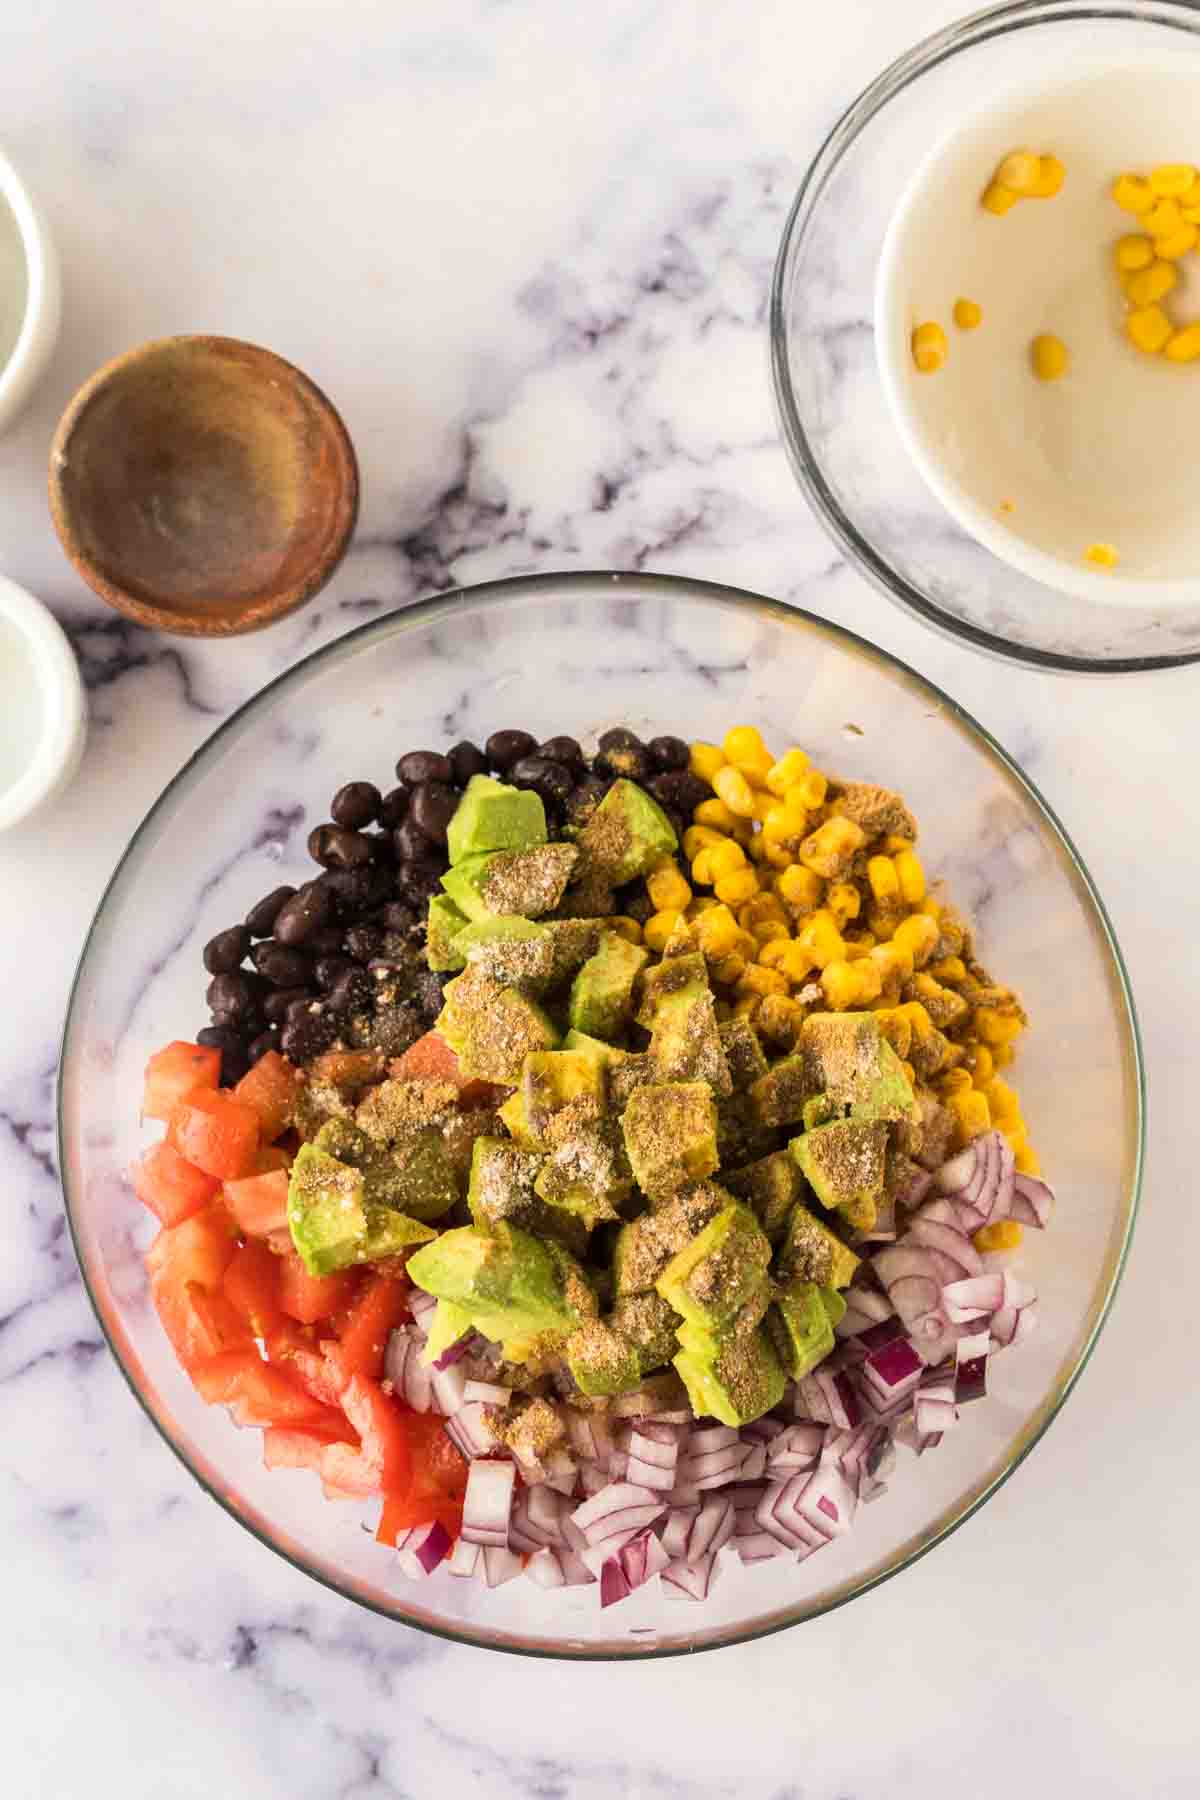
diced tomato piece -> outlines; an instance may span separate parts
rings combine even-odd
[[[280,1170],[290,1170],[294,1159],[294,1152],[277,1144],[260,1146],[256,1154],[254,1165],[251,1174],[260,1175]]]
[[[352,1429],[344,1419],[341,1426],[344,1434],[341,1438],[332,1437],[321,1431],[310,1429],[302,1430],[281,1426],[265,1427],[263,1433],[263,1460],[266,1468],[308,1468],[319,1470],[324,1452],[332,1442],[355,1442]]]
[[[250,1240],[236,1249],[223,1278],[223,1294],[248,1325],[256,1338],[264,1338],[284,1323],[278,1300],[280,1261],[261,1241]]]
[[[145,1072],[142,1112],[145,1117],[167,1120],[175,1104],[185,1095],[196,1089],[215,1090],[220,1082],[221,1051],[182,1041],[175,1041],[150,1057]]]
[[[243,1233],[252,1237],[265,1237],[274,1231],[287,1229],[287,1205],[289,1177],[285,1169],[277,1169],[227,1182],[224,1187],[225,1201]]]
[[[378,1382],[382,1377],[385,1351],[390,1332],[409,1316],[408,1301],[409,1283],[402,1277],[381,1273],[371,1275],[341,1328],[337,1344],[328,1348],[326,1353],[347,1379],[357,1374]]]
[[[159,1232],[146,1252],[146,1263],[152,1277],[161,1276],[179,1288],[193,1282],[208,1291],[217,1291],[232,1256],[236,1240],[235,1227],[225,1208],[215,1200],[211,1205],[177,1225]]]
[[[193,1377],[197,1367],[215,1356],[253,1344],[245,1319],[220,1292],[209,1292],[196,1283],[178,1284],[160,1275],[151,1279],[151,1293],[162,1324],[182,1366]]]
[[[319,1428],[330,1433],[342,1434],[342,1422],[336,1410],[317,1401],[284,1371],[262,1360],[253,1342],[246,1347],[233,1349],[201,1362],[191,1373],[198,1392],[211,1404],[224,1403],[230,1406],[239,1424],[293,1426],[299,1429]]]
[[[306,1324],[325,1319],[352,1300],[360,1283],[360,1271],[353,1269],[322,1276],[311,1275],[294,1249],[282,1258],[279,1303],[283,1311],[290,1317]]]
[[[167,1140],[182,1156],[207,1173],[226,1181],[236,1180],[252,1172],[259,1139],[259,1116],[253,1109],[223,1091],[198,1090],[177,1101],[170,1114]]]
[[[404,1414],[376,1383],[356,1374],[351,1378],[342,1397],[343,1410],[362,1442],[358,1451],[341,1444],[330,1445],[321,1460],[322,1482],[341,1493],[365,1496],[376,1493],[407,1492],[411,1482],[412,1462]]]
[[[252,1108],[259,1117],[261,1142],[268,1145],[278,1138],[292,1121],[300,1082],[297,1072],[289,1062],[273,1050],[263,1055],[237,1084],[233,1092],[238,1101]]]
[[[379,1080],[383,1072],[384,1059],[381,1053],[375,1050],[356,1051],[329,1051],[316,1058],[310,1069],[311,1078],[315,1081],[336,1086],[365,1087]]]
[[[437,1031],[430,1031],[412,1045],[404,1054],[389,1065],[391,1073],[398,1079],[425,1079],[452,1083],[458,1087],[460,1103],[466,1108],[492,1104],[498,1095],[508,1091],[489,1083],[462,1075],[457,1055]]]
[[[468,1465],[447,1436],[441,1419],[435,1415],[412,1414],[404,1416],[413,1468],[407,1491],[387,1493],[376,1537],[381,1542],[394,1545],[399,1533],[436,1518],[453,1537],[461,1531],[462,1505],[468,1474]]]
[[[284,1368],[315,1398],[330,1406],[338,1406],[345,1381],[340,1372],[330,1364],[311,1329],[283,1317],[279,1323],[267,1334],[265,1340],[268,1357],[276,1365]]]
[[[151,1146],[135,1165],[132,1173],[135,1193],[166,1227],[175,1226],[202,1209],[214,1196],[220,1186],[219,1182],[187,1161],[166,1141]]]

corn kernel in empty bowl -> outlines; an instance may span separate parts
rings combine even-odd
[[[1031,346],[1031,356],[1034,372],[1040,380],[1049,382],[1061,378],[1067,371],[1069,364],[1069,352],[1061,340],[1053,334],[1038,334],[1033,340]]]
[[[1155,195],[1179,198],[1190,190],[1197,177],[1197,171],[1191,164],[1161,164],[1152,169],[1149,178],[1149,187]]]
[[[1102,542],[1097,542],[1089,546],[1085,553],[1085,560],[1096,567],[1110,569],[1115,567],[1119,560],[1119,554],[1113,545]]]
[[[912,333],[912,356],[917,369],[924,373],[934,372],[941,368],[948,354],[948,344],[944,330],[935,322],[926,322],[917,326]]]
[[[953,320],[960,330],[972,330],[978,327],[983,317],[982,307],[972,299],[961,297],[955,301],[953,309]]]

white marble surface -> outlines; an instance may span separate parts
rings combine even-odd
[[[78,783],[50,815],[1,839],[0,1181],[8,1252],[0,1263],[0,1532],[6,1551],[0,1682],[6,1792],[18,1800],[211,1796],[413,1800],[464,1790],[503,1800],[692,1800],[750,1792],[770,1800],[989,1799],[1006,1795],[1181,1796],[1195,1792],[1196,1426],[1188,1116],[1200,983],[1194,949],[1198,673],[1087,681],[1044,677],[982,661],[891,611],[841,564],[803,506],[776,438],[764,353],[764,296],[784,206],[819,133],[882,61],[958,9],[932,0],[843,0],[839,8],[618,0],[586,11],[545,1],[222,0],[122,10],[61,0],[6,22],[0,70],[0,139],[39,189],[62,246],[67,304],[65,341],[32,413],[0,446],[0,568],[45,596],[70,631],[90,682],[92,738]],[[615,1669],[541,1665],[440,1645],[355,1610],[272,1558],[203,1497],[150,1430],[102,1348],[66,1243],[54,1167],[52,1092],[60,1020],[77,948],[106,876],[146,805],[221,715],[315,643],[434,588],[522,570],[608,565],[684,571],[762,589],[861,628],[947,686],[1018,756],[1069,825],[1110,905],[1141,1007],[1152,1089],[1144,1219],[1117,1309],[1064,1417],[985,1512],[916,1569],[840,1613],[777,1639],[685,1663]],[[62,562],[43,503],[46,445],[61,405],[92,366],[141,338],[193,328],[265,341],[309,370],[341,405],[362,456],[366,495],[358,543],[332,587],[310,608],[260,638],[207,648],[133,632],[91,598]]]

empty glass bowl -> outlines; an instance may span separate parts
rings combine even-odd
[[[877,367],[874,323],[876,271],[886,233],[911,177],[940,136],[982,112],[1004,88],[1047,84],[1058,69],[1066,86],[1075,68],[1146,52],[1200,58],[1200,12],[1179,0],[1021,0],[971,15],[925,40],[884,70],[836,124],[805,176],[787,221],[774,275],[769,322],[774,386],[783,435],[796,475],[816,513],[845,554],[883,593],[954,636],[1036,666],[1105,673],[1168,666],[1200,659],[1200,591],[1116,604],[1062,593],[1001,560],[966,531],[926,486],[901,438]]]
[[[883,652],[812,616],[739,591],[674,578],[594,575],[529,577],[450,594],[366,625],[299,664],[225,723],[167,788],[131,842],[101,904],[84,951],[67,1018],[60,1087],[60,1149],[69,1216],[84,1276],[104,1330],[133,1390],[164,1437],[204,1487],[256,1536],[326,1585],[391,1618],[470,1643],[543,1655],[622,1658],[692,1651],[765,1634],[842,1604],[930,1550],[994,1491],[1035,1443],[1069,1392],[1106,1316],[1134,1220],[1142,1139],[1141,1067],[1132,1007],[1118,951],[1087,873],[1044,801],[993,741],[945,695]],[[510,727],[588,737],[616,724],[713,740],[737,721],[755,721],[773,746],[805,745],[823,767],[900,788],[921,819],[923,859],[978,922],[984,959],[1023,994],[1033,1020],[1015,1071],[1033,1136],[1060,1197],[1052,1230],[1033,1234],[1026,1265],[1041,1294],[1039,1334],[995,1365],[993,1394],[919,1464],[903,1451],[886,1495],[861,1510],[854,1531],[807,1561],[725,1567],[705,1605],[673,1600],[651,1587],[602,1612],[595,1587],[546,1593],[524,1578],[491,1592],[443,1573],[413,1584],[365,1530],[358,1505],[325,1502],[311,1472],[263,1470],[259,1437],[200,1402],[177,1364],[148,1298],[140,1255],[154,1228],[123,1175],[152,1130],[138,1127],[143,1063],[157,1046],[192,1033],[204,1018],[201,945],[276,884],[307,878],[305,837],[343,781],[363,777],[387,786],[398,754]]]

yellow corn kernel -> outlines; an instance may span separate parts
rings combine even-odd
[[[826,906],[833,916],[839,928],[843,928],[848,922],[857,918],[861,910],[861,895],[852,882],[840,881],[831,884],[825,897]]]
[[[812,913],[805,920],[796,935],[796,943],[809,954],[812,963],[819,968],[824,968],[830,962],[844,959],[844,944],[835,921],[830,913],[822,909]]]
[[[785,803],[797,807],[801,805],[810,810],[815,810],[825,802],[828,788],[828,778],[818,769],[810,768],[790,790],[785,798]],[[793,800],[793,795],[798,797]]]
[[[1134,174],[1122,174],[1114,182],[1110,191],[1113,199],[1123,210],[1139,215],[1147,214],[1155,205],[1156,197],[1148,181]]]
[[[866,835],[859,826],[847,818],[835,816],[829,819],[806,838],[800,846],[799,859],[803,865],[824,878],[832,880],[840,874],[856,852],[866,841]]]
[[[991,1129],[990,1115],[986,1097],[974,1089],[967,1093],[952,1095],[947,1103],[955,1118],[956,1129],[955,1134],[957,1142],[962,1146]]]
[[[1060,339],[1053,334],[1043,333],[1034,337],[1030,346],[1033,369],[1038,379],[1048,382],[1060,379],[1067,371],[1069,364],[1069,352]]]
[[[960,297],[953,303],[953,321],[960,330],[972,330],[978,327],[982,321],[983,314],[981,306],[975,301],[965,297]]]
[[[918,1042],[925,1042],[936,1030],[924,1005],[918,1001],[908,1001],[899,1009],[910,1022],[914,1038]]]
[[[1119,273],[1132,273],[1149,267],[1154,259],[1154,244],[1150,238],[1141,234],[1128,234],[1118,239],[1114,249],[1114,262]]]
[[[1021,1121],[1021,1111],[1019,1099],[1014,1089],[999,1077],[993,1077],[984,1090],[987,1095],[993,1119],[1002,1126]]]
[[[1015,1162],[1017,1171],[1026,1175],[1037,1176],[1041,1174],[1041,1165],[1040,1160],[1035,1151],[1030,1147],[1025,1147],[1015,1152]]]
[[[747,858],[740,844],[730,838],[726,838],[708,850],[709,865],[714,880],[740,869],[746,866]]]
[[[767,919],[746,927],[760,949],[778,940],[788,941],[790,937],[789,927],[781,920]]]
[[[741,996],[735,1003],[732,1010],[733,1016],[743,1018],[752,1023],[754,1022],[762,1004],[762,999],[758,994],[748,993]]]
[[[939,921],[946,906],[933,894],[927,893],[925,900],[921,904],[920,911]]]
[[[944,984],[951,984],[965,980],[967,975],[966,965],[960,957],[948,956],[931,965],[929,973]]]
[[[1174,332],[1165,347],[1164,355],[1170,361],[1183,363],[1193,361],[1200,357],[1200,323],[1193,323]]]
[[[726,904],[718,904],[702,913],[694,924],[703,951],[707,958],[717,960],[733,952],[738,945],[739,931],[735,917]]]
[[[776,802],[767,812],[762,821],[762,834],[766,843],[776,845],[795,844],[803,833],[803,827],[807,820],[807,814],[799,824],[783,804]]]
[[[982,194],[980,204],[984,209],[997,216],[1003,216],[1016,205],[1021,196],[996,181],[991,181]]]
[[[1186,224],[1200,225],[1200,205],[1181,205],[1181,217]]]
[[[778,938],[771,940],[760,948],[757,960],[765,967],[779,967],[792,940],[788,938]]]
[[[819,978],[826,1005],[833,1011],[845,1011],[865,1001],[859,973],[863,965],[843,960],[836,960],[827,964],[820,974]]]
[[[1088,563],[1101,568],[1110,569],[1116,567],[1119,561],[1119,554],[1115,547],[1105,542],[1095,542],[1087,547],[1084,554],[1084,558]]]
[[[898,878],[900,895],[909,906],[917,907],[924,898],[926,891],[926,878],[920,859],[911,849],[906,849],[894,857],[894,865]]]
[[[745,847],[749,860],[754,864],[760,865],[768,860],[768,853],[773,847],[760,832],[752,836]]]
[[[715,846],[706,846],[693,857],[690,867],[692,880],[696,885],[709,886],[715,881],[711,861]]]
[[[1187,207],[1200,207],[1200,172],[1194,172],[1192,181],[1186,191],[1176,196],[1182,208]]]
[[[1149,177],[1149,187],[1156,196],[1178,198],[1188,193],[1197,177],[1197,171],[1191,164],[1160,164],[1152,168]]]
[[[912,1029],[910,1021],[896,1008],[878,1010],[875,1015],[882,1035],[901,1058],[907,1057],[911,1046]]]
[[[737,983],[745,972],[747,965],[745,958],[737,952],[732,952],[727,956],[722,958],[712,966],[711,972],[714,979],[724,985],[731,986]]]
[[[797,940],[792,940],[784,945],[780,953],[767,965],[779,969],[793,986],[800,987],[806,983],[815,966],[813,957],[808,949]]]
[[[672,910],[683,911],[692,899],[692,888],[674,863],[666,863],[648,875],[646,882],[648,896],[656,911]]]
[[[738,759],[733,765],[743,774],[754,790],[765,791],[766,776],[774,764],[774,759],[769,751],[764,748],[758,751]]]
[[[765,788],[755,774],[743,769],[754,790],[755,807],[754,820],[760,825],[764,824],[766,819],[778,806],[777,798]]]
[[[1045,154],[1039,160],[1039,174],[1034,184],[1025,197],[1033,199],[1046,199],[1054,197],[1060,190],[1065,180],[1066,170],[1060,159],[1052,154]]]
[[[870,959],[877,966],[883,984],[895,977],[906,981],[913,973],[913,958],[903,947],[889,941],[877,945],[868,952]]]
[[[1171,263],[1165,260],[1152,262],[1149,266],[1126,277],[1123,284],[1125,295],[1135,307],[1149,307],[1161,300],[1174,288],[1178,280],[1178,273]]]
[[[786,846],[773,844],[763,840],[764,847],[760,860],[765,861],[772,868],[782,871],[792,865],[792,853]]]
[[[807,828],[809,809],[802,786],[807,782],[809,771],[799,778],[795,784],[783,795],[782,804],[785,814],[791,819],[798,830],[802,832]]]
[[[1002,1013],[993,1007],[979,1006],[974,1009],[973,1022],[975,1031],[979,1039],[994,1050],[1012,1044],[1022,1031],[1021,1019],[1014,1014]]]
[[[756,941],[751,933],[737,926],[734,944],[734,949],[748,961],[757,960],[758,947]]]
[[[1172,325],[1163,310],[1158,305],[1146,305],[1128,315],[1125,323],[1127,335],[1137,348],[1149,354],[1157,354],[1162,351],[1172,335]]]
[[[698,919],[702,913],[719,906],[719,901],[713,896],[695,896],[685,910],[685,918],[691,921]]]
[[[1020,1222],[1010,1219],[1002,1219],[978,1229],[972,1239],[975,1248],[982,1253],[1015,1249],[1022,1243],[1023,1233]]]
[[[797,863],[792,863],[780,873],[775,882],[775,891],[792,914],[810,913],[820,905],[824,884],[814,872]]]
[[[1010,1066],[1015,1057],[1015,1051],[1011,1042],[1003,1044],[990,1046],[993,1055],[995,1068],[1000,1069]]]
[[[867,865],[867,878],[874,898],[882,904],[897,900],[900,896],[900,881],[896,865],[890,857],[879,855],[869,858]]]
[[[789,985],[785,975],[778,967],[774,968],[751,962],[746,968],[738,984],[740,992],[752,992],[762,997],[768,994],[787,994]]]
[[[689,760],[690,772],[711,784],[715,775],[725,765],[726,759],[720,747],[703,741],[699,741],[690,745]]]
[[[721,832],[728,833],[732,831],[736,821],[736,817],[721,800],[714,797],[701,802],[695,809],[693,817],[696,824]]]
[[[1157,257],[1169,262],[1177,261],[1192,251],[1200,240],[1200,232],[1194,223],[1182,222],[1175,230],[1156,236],[1152,242]]]
[[[786,751],[784,755],[773,764],[766,777],[766,788],[778,797],[782,797],[806,772],[810,765],[810,759],[803,750],[793,747]]]
[[[803,1010],[794,999],[785,994],[773,993],[764,996],[755,1020],[756,1027],[760,1033],[775,1043],[786,1046],[794,1041],[796,1031],[803,1016]]]
[[[739,923],[745,929],[751,929],[755,923],[767,920],[776,920],[787,926],[787,913],[776,895],[768,892],[759,895],[749,902],[743,910],[748,916],[744,917],[739,913]]]
[[[751,725],[734,726],[726,733],[722,743],[722,749],[727,761],[735,764],[764,750],[765,746],[759,730]]]
[[[995,1062],[991,1051],[986,1045],[975,1043],[968,1046],[967,1056],[975,1084],[982,1087],[991,1079],[995,1069]]]
[[[727,764],[717,771],[712,783],[715,792],[733,814],[744,819],[752,818],[755,810],[754,794],[744,775],[737,769]]]
[[[646,947],[656,952],[661,951],[683,918],[679,909],[670,909],[657,912],[646,921],[643,930],[643,941]]]
[[[969,1091],[973,1085],[970,1074],[966,1070],[957,1068],[951,1070],[941,1077],[937,1085],[942,1098],[948,1098],[952,1095]]]
[[[948,353],[948,342],[944,330],[938,323],[930,321],[918,325],[912,333],[911,344],[913,361],[919,372],[928,373],[938,371],[944,363]]]
[[[939,939],[938,927],[934,921],[923,913],[914,913],[897,925],[890,941],[892,945],[910,957],[915,967],[922,967],[928,962]]]
[[[693,825],[685,831],[682,842],[683,851],[690,863],[702,849],[715,846],[725,841],[722,833],[709,827]]]
[[[995,169],[993,179],[1002,186],[1020,195],[1030,192],[1038,180],[1041,160],[1038,154],[1030,151],[1018,151],[1005,156]]]
[[[754,870],[748,866],[736,870],[716,880],[713,888],[718,899],[731,907],[739,906],[759,891],[758,877]]]
[[[604,928],[621,936],[634,945],[641,943],[643,938],[643,930],[639,922],[625,915],[617,915],[604,918]]]
[[[1145,231],[1153,237],[1168,235],[1176,230],[1183,223],[1181,210],[1175,199],[1158,199],[1153,207],[1142,216],[1142,224]]]
[[[872,933],[866,932],[852,937],[848,934],[843,933],[846,960],[853,962],[860,960],[868,956],[876,941]]]

